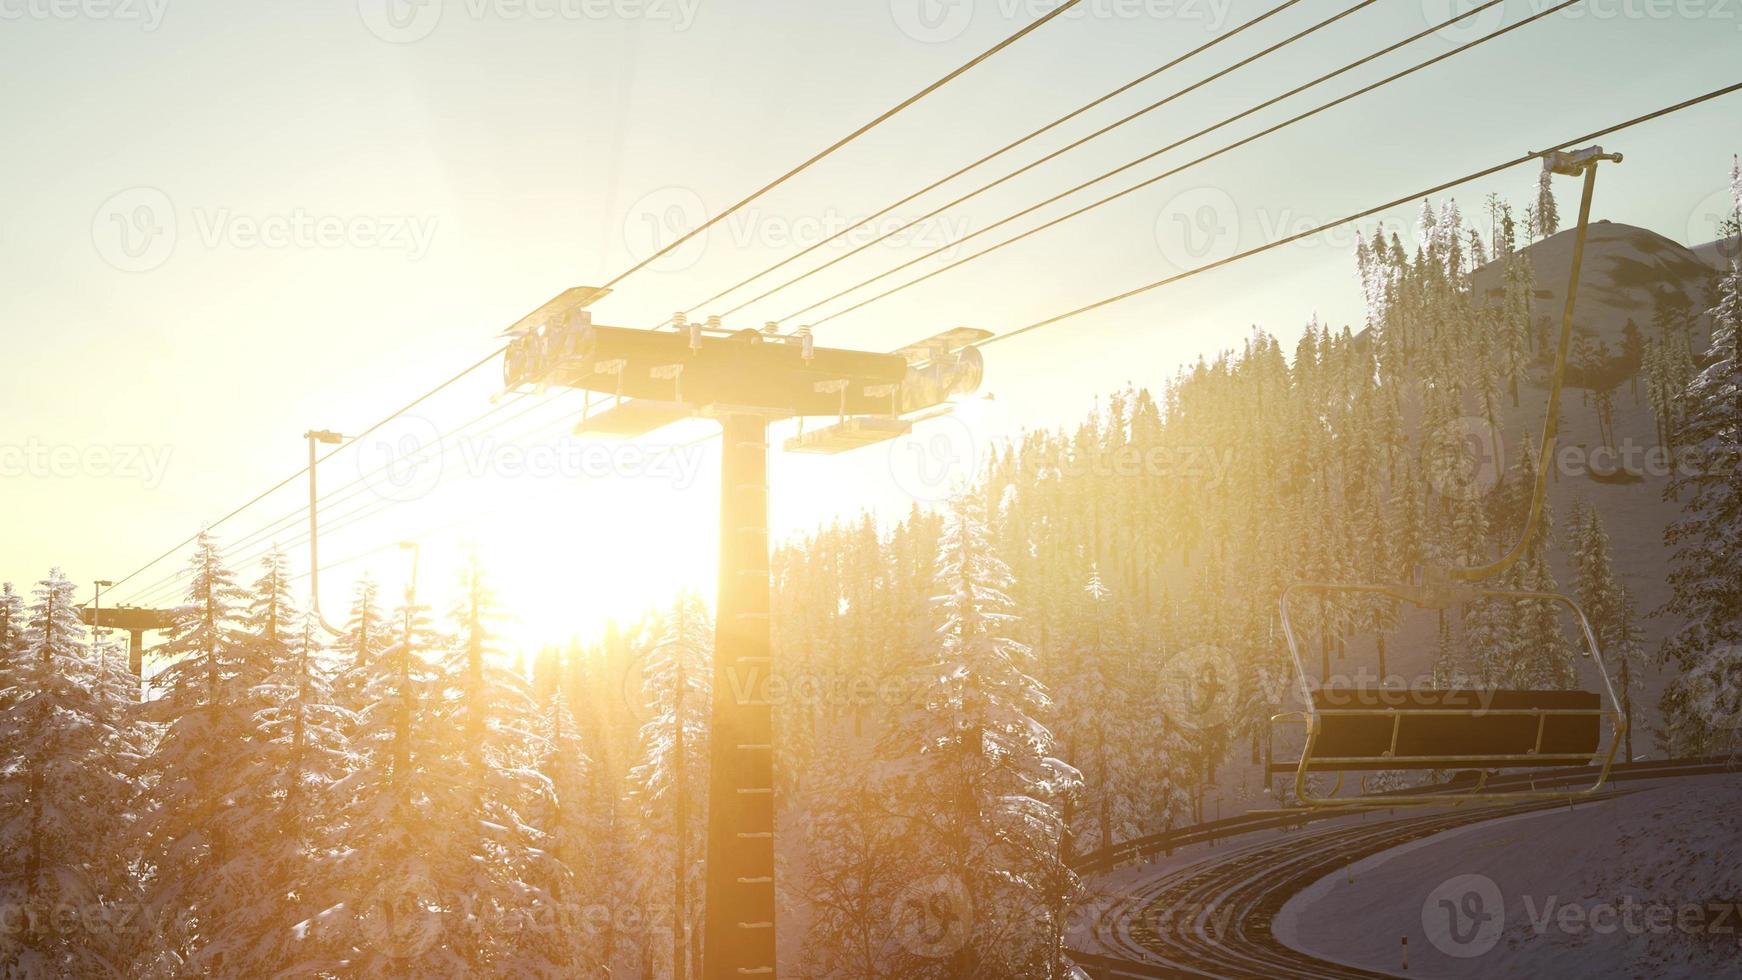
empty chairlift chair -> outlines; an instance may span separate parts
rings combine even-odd
[[[1580,607],[1569,597],[1558,593],[1464,589],[1431,597],[1423,591],[1384,586],[1298,583],[1285,590],[1281,600],[1282,623],[1306,710],[1277,716],[1277,720],[1304,720],[1307,729],[1304,751],[1294,768],[1296,797],[1307,807],[1379,807],[1451,804],[1470,800],[1509,801],[1573,798],[1595,792],[1605,782],[1626,727],[1593,633]],[[1428,609],[1474,598],[1554,602],[1567,608],[1576,619],[1585,649],[1601,680],[1601,692],[1577,690],[1432,689],[1314,683],[1307,671],[1289,608],[1291,595],[1304,592],[1324,596],[1337,593],[1391,596]],[[1478,770],[1473,789],[1432,793],[1337,796],[1347,773],[1371,773],[1394,770]],[[1485,788],[1492,772],[1503,769],[1549,769],[1600,765],[1589,784],[1579,789],[1491,791]],[[1336,774],[1336,783],[1329,795],[1318,796],[1309,789],[1309,775]],[[1605,750],[1602,730],[1605,717],[1613,730]]]
[[[1499,576],[1522,556],[1540,525],[1555,442],[1581,266],[1598,163],[1619,163],[1622,157],[1595,147],[1543,152],[1545,172],[1584,178],[1565,303],[1545,414],[1534,491],[1523,528],[1510,553],[1487,565],[1436,570],[1426,584],[1407,586],[1299,583],[1285,589],[1280,599],[1281,621],[1297,673],[1304,710],[1276,717],[1304,720],[1307,730],[1303,753],[1295,768],[1296,797],[1308,807],[1439,805],[1476,799],[1490,801],[1573,798],[1595,792],[1605,781],[1627,727],[1590,624],[1576,602],[1560,593],[1485,589],[1475,584]],[[1575,617],[1586,651],[1601,679],[1601,693],[1555,690],[1432,690],[1314,684],[1307,672],[1289,610],[1290,596],[1299,593],[1388,596],[1418,607],[1443,610],[1476,599],[1550,602],[1566,607]],[[1405,793],[1337,797],[1347,772],[1369,773],[1393,770],[1477,770],[1472,788],[1462,793]],[[1600,769],[1583,789],[1488,791],[1491,773],[1505,769],[1548,769],[1589,766],[1600,762]],[[1323,797],[1309,791],[1309,775],[1336,774],[1335,787]],[[1606,752],[1602,745],[1602,720],[1610,717],[1613,731]]]

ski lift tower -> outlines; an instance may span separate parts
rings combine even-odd
[[[801,430],[784,444],[788,451],[833,454],[905,436],[916,423],[948,411],[947,399],[978,389],[984,365],[975,344],[991,334],[960,327],[890,354],[816,347],[807,328],[782,336],[774,328],[726,330],[717,318],[694,324],[678,313],[673,332],[595,325],[588,308],[609,290],[575,286],[511,326],[503,377],[509,391],[575,388],[590,393],[576,432],[634,438],[688,418],[710,418],[720,423],[722,435],[719,562],[709,764],[702,977],[709,980],[776,975],[775,804],[772,716],[768,695],[771,655],[767,475],[768,427],[774,421],[797,417]],[[831,416],[835,423],[805,432],[804,419]],[[593,394],[604,396],[601,409],[594,412]]]

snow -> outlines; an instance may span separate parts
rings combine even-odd
[[[1277,938],[1313,955],[1357,967],[1395,973],[1401,965],[1401,938],[1408,937],[1409,976],[1456,978],[1742,976],[1742,856],[1733,845],[1742,837],[1742,776],[1717,776],[1658,782],[1614,799],[1481,823],[1383,852],[1319,881],[1290,900],[1273,921]],[[1505,917],[1478,922],[1503,904]]]

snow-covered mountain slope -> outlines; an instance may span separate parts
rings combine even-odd
[[[1635,754],[1653,753],[1649,728],[1655,721],[1658,696],[1670,677],[1655,663],[1660,641],[1673,624],[1650,615],[1671,597],[1666,582],[1669,553],[1663,542],[1663,530],[1680,512],[1680,504],[1662,499],[1671,471],[1636,361],[1627,361],[1629,323],[1641,336],[1653,336],[1653,314],[1674,293],[1696,314],[1709,308],[1713,269],[1690,249],[1644,228],[1596,220],[1589,229],[1574,317],[1575,332],[1593,351],[1606,344],[1618,385],[1613,396],[1613,439],[1607,445],[1600,431],[1598,408],[1587,380],[1574,371],[1564,394],[1550,502],[1557,538],[1550,555],[1562,590],[1571,589],[1572,576],[1565,554],[1565,522],[1576,502],[1587,501],[1598,507],[1610,535],[1618,573],[1633,596],[1645,635],[1644,660],[1635,676]],[[1554,337],[1559,330],[1575,236],[1571,228],[1527,247],[1536,280],[1535,313],[1542,337]],[[1547,400],[1548,352],[1540,351],[1529,385],[1521,387],[1517,406],[1506,403],[1502,417],[1506,466],[1514,464],[1519,453],[1538,444]],[[1407,676],[1428,671],[1432,658],[1432,633],[1419,628],[1395,660]],[[1501,272],[1496,263],[1476,271],[1474,281],[1478,295],[1499,289]],[[1706,317],[1696,317],[1694,350],[1703,352],[1709,331]],[[1596,683],[1586,667],[1584,683]]]
[[[1739,254],[1742,254],[1742,236],[1734,236],[1726,240],[1716,240],[1693,246],[1691,250],[1702,260],[1720,269],[1727,268],[1730,261]]]
[[[1287,903],[1273,923],[1276,935],[1290,945],[1329,960],[1400,975],[1449,978],[1624,977],[1690,977],[1742,976],[1742,851],[1742,775],[1666,780],[1611,800],[1478,824],[1381,853],[1317,882]],[[1400,973],[1405,937],[1409,956],[1408,974]]]

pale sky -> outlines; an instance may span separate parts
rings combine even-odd
[[[79,582],[120,577],[302,465],[308,427],[355,432],[492,348],[502,328],[565,287],[605,282],[645,253],[654,233],[714,213],[1043,13],[1050,5],[1019,0],[371,0],[283,3],[170,0],[0,0],[0,284],[7,381],[0,395],[1,576],[27,586],[57,563]],[[1738,80],[1742,4],[1718,0],[1592,0],[818,329],[819,343],[887,350],[959,324],[1003,332],[1240,249]],[[392,542],[421,539],[424,582],[440,595],[464,546],[480,546],[534,638],[590,627],[691,585],[711,594],[717,475],[709,448],[602,456],[571,444],[563,477],[476,442],[410,487],[370,484],[324,513],[323,562],[387,547],[322,576],[328,618],[338,619],[353,576],[368,569],[396,588],[407,564]],[[1255,0],[1085,0],[1086,13],[1052,23],[625,285],[594,309],[600,322],[648,327],[841,226],[1268,8]],[[1128,382],[1158,387],[1184,362],[1240,342],[1254,324],[1292,341],[1313,313],[1339,326],[1360,316],[1348,234],[1289,247],[989,349],[986,389],[997,394],[905,442],[839,458],[776,457],[773,506],[777,535],[871,508],[886,520],[939,491],[917,462],[947,441],[984,443],[1035,425],[1073,424],[1105,393]],[[1448,16],[1447,0],[1382,0],[1321,32],[732,318],[728,326],[761,326],[854,283]],[[1602,175],[1596,214],[1688,242],[1710,239],[1731,155],[1742,147],[1742,97],[1733,96],[1607,140],[1628,159]],[[1348,5],[1308,0],[909,208],[909,218]],[[968,247],[980,247],[1500,26],[1497,10],[1179,149]],[[407,439],[432,436],[487,410],[500,373],[491,366],[319,471],[325,489],[349,483]],[[300,481],[218,529],[228,543],[295,512],[307,490]],[[1467,214],[1492,190],[1524,203],[1536,176],[1524,167],[1458,193]],[[840,251],[829,248],[731,297],[721,311]],[[550,405],[493,433],[502,439],[573,407],[553,394]],[[180,556],[123,584],[120,599],[180,568]],[[300,523],[271,534],[306,568]],[[678,443],[709,430],[693,422],[648,441]],[[1182,242],[1179,224],[1238,232]],[[1545,0],[1507,0],[1509,20],[1543,8]]]

